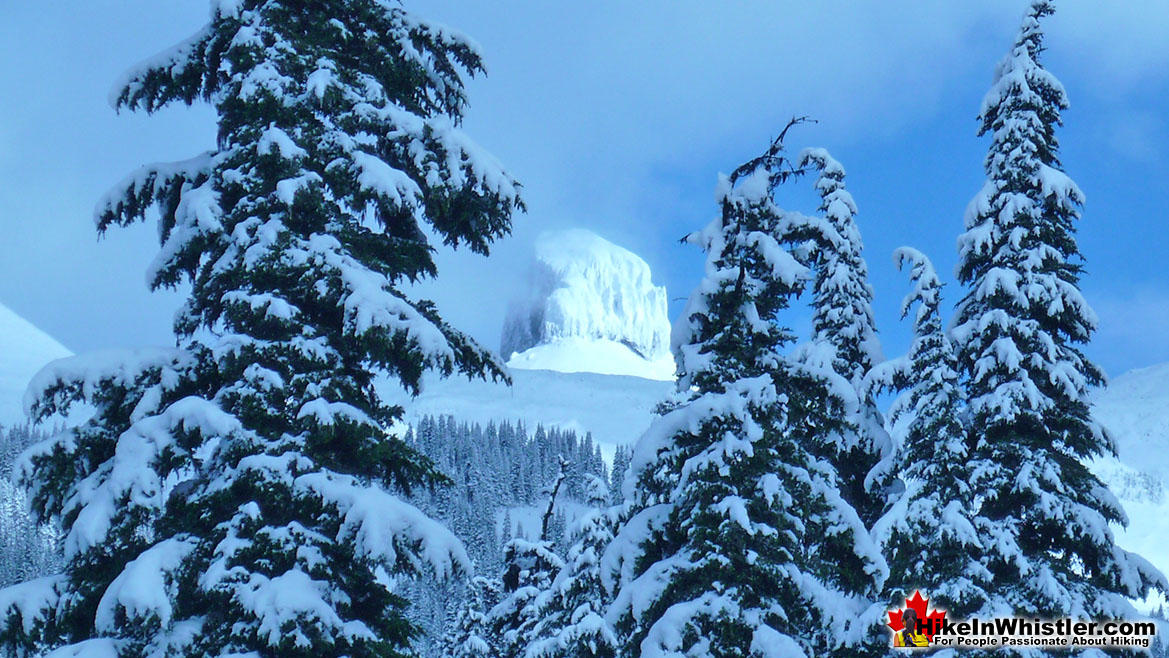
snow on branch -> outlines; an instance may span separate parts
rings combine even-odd
[[[34,419],[44,418],[55,413],[63,413],[80,400],[89,403],[96,403],[103,393],[111,389],[122,389],[131,387],[151,372],[157,372],[158,382],[167,389],[179,384],[179,371],[189,364],[190,355],[176,348],[140,348],[128,350],[103,350],[57,360],[46,365],[31,379],[24,397],[24,406],[27,414]]]
[[[144,217],[146,212],[153,204],[165,202],[176,190],[180,193],[201,178],[206,178],[210,173],[213,161],[213,153],[206,152],[191,159],[167,163],[156,163],[140,167],[106,192],[96,205],[93,219],[100,230],[113,223],[126,224]]]
[[[98,605],[94,622],[96,630],[115,633],[122,624],[156,619],[164,628],[171,623],[173,611],[173,600],[176,594],[170,575],[183,566],[184,560],[195,548],[197,543],[190,539],[168,539],[149,548],[127,564],[106,590]]]
[[[352,542],[359,555],[395,568],[400,567],[416,573],[428,567],[441,579],[471,571],[471,562],[464,546],[448,529],[413,506],[382,490],[361,484],[356,478],[328,472],[319,472],[299,476],[295,481],[295,487],[303,493],[318,497],[328,504],[336,507],[344,516],[337,540]]]
[[[176,401],[159,414],[145,417],[135,422],[118,437],[114,455],[71,489],[68,497],[63,503],[62,514],[75,517],[67,529],[64,545],[66,557],[70,559],[105,541],[114,520],[123,514],[122,508],[127,505],[156,511],[164,508],[166,491],[164,484],[166,472],[160,468],[160,460],[169,454],[182,451],[175,444],[175,435],[181,432],[197,432],[207,439],[243,433],[243,429],[238,419],[220,409],[218,405],[201,398],[191,396]],[[34,446],[23,454],[19,466],[22,478],[30,479],[33,474],[32,457],[54,447],[54,438]]]
[[[61,592],[67,581],[65,574],[55,574],[15,584],[0,590],[0,628],[9,628],[19,624],[26,635],[33,634],[38,623],[42,622],[47,615],[57,607]]]
[[[202,51],[211,37],[213,25],[209,23],[183,41],[140,62],[125,72],[111,90],[107,100],[113,108],[143,109],[149,112],[155,111],[174,99],[173,91],[160,88],[174,84],[182,99],[189,103],[198,95],[202,88],[203,78],[198,73],[199,66],[190,66],[194,62],[198,62]]]

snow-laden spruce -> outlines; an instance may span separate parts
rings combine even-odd
[[[958,306],[954,337],[968,391],[973,470],[971,484],[990,537],[983,544],[983,563],[994,579],[983,614],[1015,613],[1030,617],[1118,618],[1133,615],[1129,600],[1166,586],[1165,578],[1143,559],[1116,546],[1110,524],[1127,522],[1119,502],[1085,464],[1092,456],[1115,452],[1111,439],[1091,415],[1086,397],[1090,388],[1103,382],[1103,373],[1080,352],[1098,321],[1077,287],[1083,269],[1074,230],[1085,197],[1061,168],[1055,131],[1069,102],[1062,84],[1038,62],[1043,49],[1042,19],[1054,11],[1049,0],[1032,0],[1012,50],[1001,63],[981,109],[981,133],[992,137],[985,165],[988,181],[968,206],[957,274],[968,290]]]
[[[543,615],[542,604],[557,575],[564,567],[564,561],[555,553],[550,535],[550,526],[555,510],[557,499],[568,473],[566,461],[561,457],[561,464],[550,490],[548,503],[542,518],[539,534],[534,540],[518,535],[509,541],[504,550],[504,571],[501,579],[503,592],[500,602],[491,609],[488,618],[492,635],[496,638],[498,655],[504,658],[525,658],[535,637],[534,632]],[[511,526],[508,519],[504,527]]]
[[[679,397],[637,442],[626,482],[627,518],[603,559],[604,573],[616,596],[607,617],[623,637],[623,655],[647,658],[722,656],[793,657],[856,653],[857,630],[880,614],[863,595],[885,576],[885,564],[853,508],[842,498],[832,462],[815,456],[825,445],[839,441],[847,413],[831,386],[849,386],[843,379],[794,361],[783,353],[792,336],[780,323],[783,312],[812,275],[788,250],[821,220],[778,209],[772,198],[774,188],[793,171],[782,153],[782,135],[765,155],[750,162],[719,182],[720,216],[689,239],[707,252],[705,274],[674,329],[673,344],[679,372]]]
[[[892,447],[883,419],[873,399],[863,391],[864,376],[884,360],[877,334],[872,306],[873,290],[868,281],[868,268],[862,254],[863,244],[856,221],[857,205],[845,186],[845,168],[824,148],[809,148],[800,153],[798,160],[799,167],[819,170],[815,185],[821,200],[819,209],[826,222],[813,225],[808,237],[811,254],[809,262],[814,272],[812,284],[812,340],[797,351],[798,359],[823,371],[833,373],[845,379],[858,397],[855,416],[849,420],[851,427],[837,454],[831,456],[838,470],[846,496],[868,527],[884,511]]]
[[[499,642],[490,632],[487,611],[495,604],[499,594],[499,585],[496,581],[480,576],[472,577],[468,585],[464,605],[457,614],[453,628],[443,639],[442,658],[491,658],[498,655],[496,646]]]
[[[602,578],[600,558],[613,537],[608,511],[610,492],[604,479],[589,475],[588,496],[589,509],[576,522],[572,530],[573,542],[567,553],[565,563],[550,587],[539,599],[540,619],[533,631],[524,658],[612,658],[619,655],[619,642],[615,632],[604,615],[608,597]]]
[[[863,244],[855,218],[858,211],[854,198],[845,188],[845,168],[824,148],[808,148],[801,153],[798,160],[800,167],[815,167],[819,172],[815,187],[821,199],[820,210],[833,230],[814,246],[816,269],[813,284],[813,344],[824,349],[814,356],[821,356],[828,367],[859,388],[865,374],[875,365],[883,360],[872,308],[873,290],[868,281],[868,267],[862,256]]]
[[[984,603],[990,574],[978,559],[984,548],[979,538],[981,520],[975,518],[976,502],[970,484],[975,467],[971,462],[962,418],[964,411],[955,351],[940,314],[942,285],[928,257],[912,248],[902,247],[895,252],[894,260],[899,268],[909,267],[913,287],[902,303],[903,319],[917,306],[913,319],[913,338],[907,355],[878,365],[869,376],[868,384],[878,389],[903,391],[890,409],[890,421],[899,429],[894,472],[906,486],[901,496],[874,529],[890,567],[890,576],[885,585],[887,601],[898,603],[912,596],[915,590],[925,586],[934,605],[960,619],[968,618]]]
[[[401,288],[436,273],[427,236],[481,253],[509,230],[511,213],[520,206],[517,183],[457,128],[465,105],[463,77],[482,71],[479,53],[468,38],[416,17],[389,0],[331,0],[303,3],[216,0],[208,23],[189,39],[132,70],[112,97],[116,107],[151,112],[173,103],[209,102],[219,115],[215,148],[184,162],[146,166],[117,186],[96,210],[99,230],[136,222],[158,211],[162,246],[149,272],[152,287],[191,286],[176,323],[176,347],[101,354],[60,361],[38,374],[26,400],[31,415],[42,418],[85,402],[96,410],[90,421],[31,448],[24,456],[20,474],[40,517],[62,519],[68,567],[63,574],[19,585],[0,594],[0,626],[4,645],[37,653],[50,649],[78,658],[145,655],[362,656],[401,655],[415,633],[391,584],[401,576],[423,572],[446,576],[468,567],[466,551],[449,531],[390,492],[442,480],[429,461],[387,431],[402,409],[383,404],[372,383],[382,373],[415,392],[424,370],[498,376],[502,369],[488,353],[441,320],[432,303],[408,299]]]

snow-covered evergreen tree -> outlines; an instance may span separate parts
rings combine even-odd
[[[557,497],[567,476],[567,465],[562,459],[560,468],[550,489],[548,504],[543,516],[539,535],[534,541],[521,536],[513,537],[504,548],[504,571],[502,576],[503,594],[502,599],[489,613],[490,630],[500,641],[499,653],[506,658],[524,658],[534,637],[533,633],[542,616],[541,602],[557,574],[564,566],[564,561],[553,551],[553,542],[547,537],[556,506]]]
[[[499,596],[499,583],[477,575],[468,585],[465,601],[455,620],[454,627],[444,639],[442,654],[443,658],[494,658],[500,655],[497,648],[499,641],[491,632],[487,613],[495,604]]]
[[[845,169],[825,148],[809,148],[801,152],[798,161],[800,167],[813,167],[819,172],[815,185],[821,200],[820,211],[832,229],[814,246],[813,309],[813,343],[828,350],[823,356],[831,368],[858,388],[865,374],[875,365],[883,360],[872,308],[873,290],[868,281],[868,268],[862,254],[863,244],[855,219],[858,209],[854,199],[845,187]]]
[[[913,324],[913,338],[907,356],[877,365],[869,379],[887,388],[904,391],[894,402],[889,418],[895,426],[904,426],[896,452],[895,473],[906,486],[899,500],[877,525],[874,533],[880,538],[891,572],[886,584],[886,600],[900,605],[918,589],[926,590],[939,608],[947,610],[956,618],[969,618],[985,600],[990,574],[978,560],[982,550],[978,528],[983,521],[975,518],[976,505],[970,482],[973,476],[966,431],[961,419],[964,411],[955,350],[940,315],[942,285],[928,257],[916,250],[902,246],[893,258],[900,269],[908,263],[913,287],[902,303],[902,318],[917,306]]]
[[[868,281],[868,268],[862,254],[863,244],[856,221],[857,205],[845,186],[845,169],[825,148],[808,148],[799,155],[799,167],[816,168],[819,173],[815,185],[821,200],[820,211],[828,224],[825,231],[817,224],[811,238],[813,271],[813,333],[811,342],[800,351],[800,360],[843,377],[857,394],[856,413],[839,454],[832,455],[848,498],[869,527],[884,510],[887,497],[884,492],[892,445],[874,400],[863,392],[863,382],[867,373],[883,359],[872,308],[873,290]]]
[[[631,451],[626,445],[620,445],[615,448],[612,463],[612,467],[610,477],[610,486],[613,505],[620,505],[624,500],[622,493],[622,486],[627,473],[631,456]]]
[[[502,539],[505,540],[505,546],[515,535],[514,530],[515,526],[510,509],[505,509],[502,521]]]
[[[861,618],[868,624],[876,614],[859,593],[870,590],[883,575],[885,565],[855,511],[842,498],[833,465],[814,456],[812,448],[838,440],[843,427],[829,381],[783,355],[792,334],[780,324],[782,312],[812,276],[784,247],[788,239],[814,219],[779,209],[772,200],[773,190],[794,171],[782,154],[782,133],[767,153],[719,180],[720,215],[706,228],[689,238],[707,251],[705,274],[674,329],[673,348],[678,366],[680,399],[658,418],[635,447],[625,491],[633,510],[604,557],[606,577],[616,577],[617,597],[609,614],[622,634],[624,656],[820,656],[842,648]]]
[[[148,274],[153,287],[191,286],[175,325],[176,347],[72,358],[49,368],[31,385],[30,411],[41,418],[84,402],[96,411],[90,420],[26,451],[20,474],[42,519],[57,516],[64,522],[67,571],[0,592],[0,636],[5,645],[37,651],[59,647],[76,658],[149,655],[362,656],[408,655],[417,629],[403,616],[406,602],[391,588],[398,576],[429,571],[445,576],[470,564],[464,548],[448,530],[385,489],[407,490],[442,480],[429,461],[387,430],[402,411],[381,401],[373,382],[381,372],[416,392],[423,371],[503,376],[496,359],[442,320],[431,302],[408,300],[404,287],[436,274],[429,237],[483,253],[510,228],[511,213],[520,206],[517,183],[457,128],[466,103],[463,76],[481,72],[480,54],[468,39],[412,14],[390,0],[324,0],[307,4],[282,0],[213,0],[210,21],[187,40],[133,70],[112,97],[117,107],[151,112],[170,104],[207,101],[219,115],[214,148],[185,162],[145,166],[116,188],[97,208],[98,229],[135,222],[158,211],[162,248]]]
[[[968,289],[958,308],[954,336],[968,392],[973,492],[988,533],[983,561],[993,580],[984,613],[1045,617],[1111,618],[1132,615],[1131,600],[1167,583],[1149,563],[1117,546],[1109,523],[1126,523],[1122,506],[1085,464],[1093,457],[1115,451],[1111,439],[1092,416],[1087,400],[1089,389],[1103,382],[1103,374],[1080,350],[1096,327],[1096,317],[1077,288],[1083,268],[1074,233],[1084,195],[1061,168],[1055,131],[1069,102],[1062,84],[1039,64],[1043,43],[1042,19],[1054,12],[1050,0],[1032,0],[1011,52],[1002,61],[982,106],[980,134],[992,136],[986,163],[987,182],[968,207],[957,274]]]
[[[589,510],[578,519],[573,528],[573,544],[568,550],[564,566],[539,603],[541,618],[534,629],[526,654],[526,658],[612,658],[618,654],[619,644],[616,634],[605,617],[609,597],[602,583],[600,557],[613,538],[608,512],[609,502],[609,488],[603,479],[590,475],[587,479]]]
[[[0,587],[6,586],[58,572],[61,566],[60,543],[60,532],[55,523],[40,523],[29,513],[25,492],[12,484],[10,476],[17,457],[27,446],[46,437],[41,431],[27,426],[0,427]]]

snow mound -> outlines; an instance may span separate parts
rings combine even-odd
[[[22,404],[24,393],[33,376],[50,361],[70,356],[71,352],[51,337],[0,303],[0,425],[23,424],[26,420]]]
[[[510,307],[503,326],[501,352],[514,368],[622,374],[663,379],[672,378],[673,368],[669,351],[670,326],[665,287],[653,285],[649,265],[635,254],[587,230],[575,229],[543,233],[537,242],[525,292]]]

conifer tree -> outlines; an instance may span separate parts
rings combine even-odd
[[[518,535],[510,540],[504,549],[503,598],[491,611],[489,617],[492,633],[500,639],[499,653],[506,658],[524,658],[527,654],[528,648],[533,639],[533,632],[541,617],[541,599],[549,589],[556,575],[565,565],[553,549],[553,543],[549,538],[549,532],[555,511],[557,498],[567,476],[567,463],[561,458],[559,469],[550,489],[548,504],[542,518],[539,534],[534,541]]]
[[[990,575],[977,559],[983,547],[979,539],[982,520],[975,518],[976,501],[969,483],[973,477],[966,431],[961,419],[964,412],[955,351],[940,314],[942,284],[927,256],[904,246],[895,252],[894,260],[900,269],[909,264],[913,288],[901,304],[903,319],[917,305],[913,326],[913,338],[907,356],[880,364],[873,372],[870,380],[879,380],[884,387],[903,390],[891,408],[890,421],[906,427],[896,453],[896,473],[907,487],[897,502],[875,529],[889,564],[890,576],[886,583],[886,600],[900,605],[918,589],[925,589],[938,608],[949,611],[954,618],[969,618],[987,598],[986,591]]]
[[[433,303],[408,299],[406,286],[437,274],[429,237],[485,255],[521,205],[516,182],[457,128],[466,105],[463,77],[483,71],[473,43],[386,0],[324,0],[307,4],[278,0],[213,0],[210,21],[190,38],[131,72],[112,98],[118,108],[152,112],[170,104],[207,101],[219,116],[214,148],[185,162],[147,166],[133,174],[98,205],[99,230],[159,215],[161,248],[148,276],[153,287],[191,286],[175,324],[176,347],[60,361],[32,384],[32,413],[41,419],[84,402],[96,410],[89,421],[37,445],[25,454],[21,473],[39,516],[64,521],[67,571],[0,594],[2,644],[35,653],[59,647],[67,656],[240,655],[292,657],[408,655],[417,630],[404,616],[405,601],[388,586],[395,577],[427,571],[446,576],[469,565],[465,550],[447,529],[390,493],[442,481],[432,463],[387,430],[402,411],[383,402],[373,383],[382,374],[414,393],[424,371],[503,376],[495,358],[441,319]]]
[[[608,597],[601,578],[600,557],[613,538],[607,511],[609,504],[609,488],[602,478],[588,474],[586,483],[589,509],[573,525],[574,542],[568,551],[565,564],[540,602],[541,619],[533,630],[533,638],[528,647],[525,658],[612,658],[618,654],[618,638],[605,617]]]
[[[842,429],[827,383],[783,354],[792,334],[780,324],[781,315],[811,276],[784,245],[812,219],[777,208],[772,197],[774,188],[794,173],[782,153],[785,130],[768,151],[719,181],[720,214],[707,228],[689,237],[707,251],[705,277],[691,296],[673,337],[680,396],[640,439],[634,451],[627,488],[634,511],[605,555],[605,572],[618,592],[609,617],[617,619],[625,656],[731,656],[824,655],[840,648],[859,619],[872,620],[867,603],[858,596],[883,575],[884,563],[855,512],[839,495],[839,484],[831,464],[813,456],[812,447],[837,440]]]
[[[514,522],[511,515],[510,509],[505,509],[503,518],[502,529],[502,538],[505,540],[510,540],[514,535]]]
[[[1055,131],[1069,102],[1062,84],[1039,64],[1043,48],[1042,19],[1054,12],[1050,0],[1032,0],[1012,49],[998,66],[994,82],[982,104],[980,134],[992,137],[985,165],[987,181],[967,209],[957,272],[967,291],[958,308],[954,334],[969,399],[972,487],[989,535],[982,562],[992,578],[985,613],[1045,617],[1114,618],[1133,614],[1129,599],[1144,597],[1152,586],[1163,590],[1167,582],[1149,563],[1117,546],[1109,523],[1125,524],[1125,516],[1117,500],[1085,464],[1093,457],[1114,452],[1113,442],[1091,414],[1087,399],[1090,388],[1103,383],[1103,373],[1080,351],[1095,329],[1097,319],[1078,289],[1083,263],[1074,235],[1084,195],[1062,170]]]
[[[845,169],[825,148],[809,148],[801,152],[798,161],[800,167],[813,167],[819,171],[815,186],[821,200],[819,209],[831,228],[814,246],[813,309],[813,343],[828,349],[824,357],[826,364],[855,387],[859,387],[865,374],[883,358],[876,330],[872,306],[873,290],[868,281],[868,267],[862,256],[863,244],[855,218],[858,211],[854,198],[845,187]]]
[[[799,155],[798,166],[817,169],[819,173],[815,185],[821,200],[819,209],[827,223],[815,225],[811,237],[814,276],[812,284],[813,332],[811,343],[800,354],[801,360],[836,374],[846,380],[858,397],[855,403],[850,400],[846,407],[856,409],[839,453],[831,456],[840,474],[846,496],[869,527],[884,510],[886,499],[884,492],[892,445],[874,400],[862,390],[866,373],[883,360],[872,308],[873,290],[868,281],[868,268],[862,254],[863,242],[855,220],[857,205],[845,186],[845,168],[824,148],[808,148]]]
[[[631,456],[631,451],[626,445],[620,445],[615,448],[610,477],[610,486],[613,505],[620,505],[625,501],[622,492],[622,488],[628,469]]]
[[[494,658],[499,655],[497,647],[499,643],[498,638],[491,634],[487,614],[499,597],[499,582],[476,575],[468,585],[464,605],[456,617],[454,627],[444,640],[442,654],[443,658]]]

